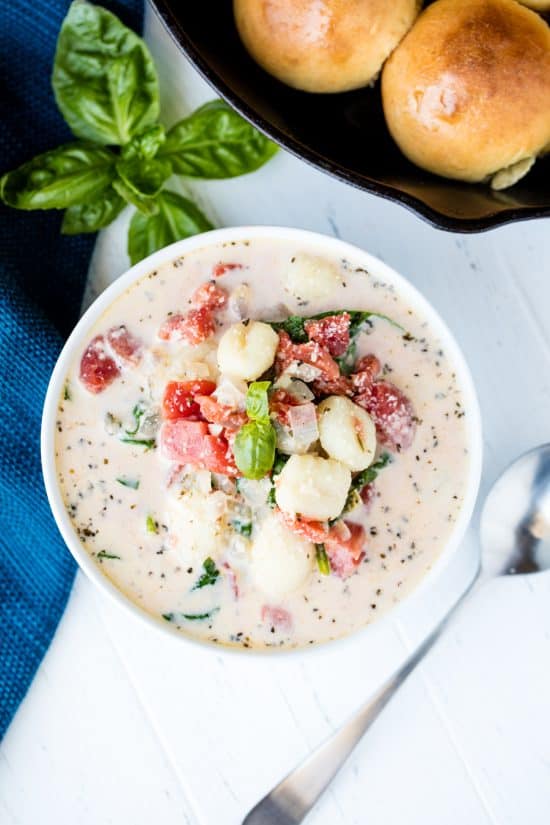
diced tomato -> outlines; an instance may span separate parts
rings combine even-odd
[[[414,410],[411,403],[401,390],[391,383],[384,381],[375,381],[366,392],[356,396],[354,400],[368,412],[375,422],[379,441],[391,449],[398,451],[410,447],[414,438],[416,427]]]
[[[305,322],[305,329],[308,335],[309,339],[318,343],[325,347],[332,356],[340,356],[344,354],[348,348],[350,343],[350,335],[349,331],[350,323],[350,315],[345,312],[341,314],[328,316],[324,318]]]
[[[220,262],[213,267],[212,273],[214,277],[220,277],[228,272],[233,270],[242,269],[243,265],[239,263],[224,263]]]
[[[297,517],[293,517],[283,511],[279,510],[280,517],[285,525],[293,532],[311,542],[317,544],[325,543],[329,535],[328,523],[324,522],[315,521]]]
[[[176,314],[168,317],[159,330],[158,335],[162,340],[179,341],[183,341],[188,344],[195,345],[199,344],[206,340],[215,330],[215,324],[212,312],[208,307],[203,307],[196,309],[191,309],[186,315]]]
[[[327,523],[294,518],[280,511],[283,522],[292,531],[309,541],[316,544],[324,544],[331,565],[331,569],[338,577],[345,578],[353,573],[364,557],[365,533],[362,527],[352,522],[338,521],[329,528]]]
[[[173,381],[168,383],[165,389],[162,406],[162,410],[163,418],[170,420],[182,418],[194,419],[199,420],[201,417],[201,411],[199,403],[194,398],[198,395],[206,397],[214,391],[216,387],[215,382],[207,380],[196,380],[194,381]]]
[[[198,469],[205,469],[212,472],[232,476],[239,475],[232,454],[227,441],[223,435],[217,436],[210,435],[208,423],[201,421],[193,421],[186,419],[179,419],[171,421],[166,421],[161,428],[160,438],[163,455],[167,458],[182,464],[190,464]]]
[[[341,578],[346,578],[355,572],[365,555],[364,549],[365,543],[365,532],[363,526],[350,522],[344,522],[349,534],[346,538],[341,538],[335,529],[338,523],[331,528],[329,538],[325,542],[325,549],[330,562],[332,572]]]
[[[200,409],[202,417],[211,423],[220,425],[234,429],[240,429],[248,420],[246,413],[241,411],[236,410],[229,406],[220,404],[217,399],[208,394],[204,396],[197,396],[196,401]]]
[[[121,373],[114,359],[107,353],[105,345],[106,343],[103,335],[99,335],[94,337],[87,347],[82,356],[80,364],[80,379],[89,392],[96,394],[107,388],[117,377]]]
[[[376,497],[376,488],[374,482],[371,482],[363,487],[360,491],[360,496],[363,504],[367,512],[370,510]]]
[[[107,339],[110,346],[114,353],[123,361],[131,365],[137,365],[141,359],[143,348],[142,342],[131,333],[130,333],[125,325],[111,328],[107,334]]]
[[[278,376],[293,362],[300,362],[311,366],[319,370],[323,378],[328,380],[337,378],[340,374],[338,365],[325,347],[314,341],[302,344],[294,344],[290,337],[284,330],[279,331],[279,343],[276,355],[276,369]]]
[[[289,632],[292,628],[292,619],[290,613],[286,610],[280,607],[267,605],[264,605],[261,610],[261,618],[263,622],[275,630],[283,632]]]
[[[228,299],[227,291],[210,281],[201,285],[193,294],[191,298],[192,305],[197,308],[206,308],[212,310],[222,309],[226,304]]]
[[[376,356],[370,354],[363,357],[356,366],[354,372],[351,376],[351,382],[356,393],[363,393],[368,391],[379,374],[381,370],[380,362]]]

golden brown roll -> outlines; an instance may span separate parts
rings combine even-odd
[[[499,173],[493,180],[494,188],[506,188],[527,172],[536,156],[550,146],[550,29],[541,17],[513,0],[438,0],[426,9],[384,67],[382,79],[383,106],[389,130],[404,154],[417,165],[444,177],[477,182]]]
[[[523,5],[527,6],[532,9],[539,11],[539,12],[550,11],[550,0],[519,0]]]
[[[306,91],[323,93],[344,91],[367,85],[376,77],[386,59],[412,25],[419,11],[421,0],[234,0],[234,12],[237,27],[245,47],[260,66],[286,84]]]

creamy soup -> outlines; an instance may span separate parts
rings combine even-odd
[[[406,595],[432,567],[447,540],[463,504],[469,466],[466,411],[454,368],[434,331],[392,284],[384,282],[355,261],[318,256],[314,244],[259,239],[208,246],[172,261],[137,281],[107,309],[96,323],[70,369],[59,405],[56,439],[57,473],[66,507],[81,543],[103,572],[135,605],[188,635],[224,645],[259,648],[304,646],[346,635],[375,620]]]

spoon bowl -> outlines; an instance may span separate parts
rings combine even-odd
[[[482,581],[501,575],[528,574],[550,569],[550,444],[544,444],[522,455],[507,468],[494,485],[486,500],[482,515],[480,531],[482,550]]]

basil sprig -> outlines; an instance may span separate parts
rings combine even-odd
[[[213,228],[194,202],[162,188],[173,174],[206,179],[228,178],[254,171],[270,159],[277,148],[222,101],[212,101],[175,125],[167,133],[158,121],[160,107],[157,71],[145,42],[104,8],[79,0],[72,3],[60,30],[54,62],[52,82],[56,103],[78,141],[58,147],[3,175],[0,181],[0,200],[17,209],[65,209],[61,232],[65,234],[95,232],[111,223],[128,203],[138,210],[130,223],[128,250],[132,264],[168,243]]]
[[[246,399],[246,410],[250,421],[241,427],[236,437],[233,450],[237,467],[246,478],[253,479],[263,478],[271,469],[275,460],[276,433],[269,417],[268,389],[270,385],[269,381],[251,383],[248,389]]]

